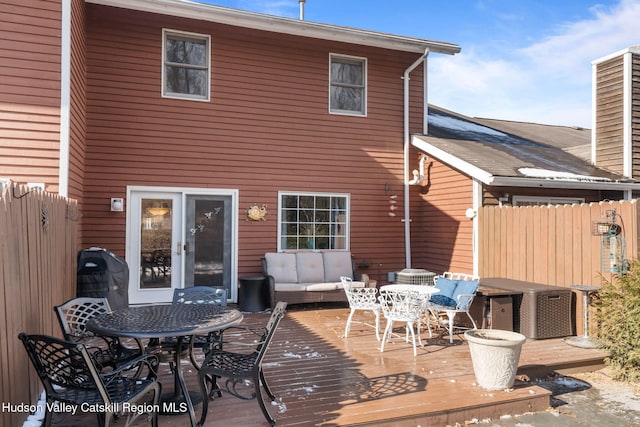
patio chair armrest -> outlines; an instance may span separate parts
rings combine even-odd
[[[471,304],[475,296],[475,294],[459,294],[457,297],[458,301],[457,302],[457,306],[456,308],[460,310],[466,310]]]
[[[211,350],[221,349],[228,345],[251,346],[255,346],[259,341],[255,339],[248,339],[247,341],[233,340],[234,335],[241,337],[243,336],[256,337],[261,338],[264,332],[264,328],[255,328],[239,326],[231,326],[219,332],[219,336],[212,338],[212,333],[209,334],[209,342],[207,348],[204,350],[207,355]],[[230,330],[232,335],[231,339],[226,339],[224,334],[229,334]],[[239,331],[239,333],[233,333],[233,331]]]
[[[117,377],[121,377],[123,373],[135,370],[136,372],[134,376],[138,377],[144,366],[148,369],[148,378],[156,378],[158,373],[159,358],[153,354],[146,353],[131,360],[115,369],[107,371],[104,370],[100,372],[100,375],[106,385],[113,379]]]
[[[238,331],[250,333],[257,336],[261,336],[264,332],[264,328],[254,328],[243,326],[232,326],[227,328],[226,328],[222,331],[221,332],[225,334],[231,331],[237,330]]]

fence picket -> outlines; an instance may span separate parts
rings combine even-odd
[[[0,266],[0,282],[3,290],[0,294],[0,306],[4,308],[5,315],[0,318],[0,401],[15,403],[35,403],[39,398],[42,387],[17,338],[19,331],[61,336],[52,308],[75,294],[77,251],[77,219],[68,218],[67,211],[77,209],[77,202],[54,194],[30,190],[26,187],[11,182],[0,196],[0,255],[2,259]],[[0,425],[21,425],[29,414],[0,412]]]
[[[560,205],[528,207],[496,206],[481,207],[479,231],[480,251],[479,274],[485,277],[497,276],[567,287],[573,284],[596,284],[601,282],[601,276],[611,276],[602,272],[601,259],[608,254],[601,253],[600,237],[592,235],[593,222],[606,220],[607,214],[615,210],[619,224],[623,224],[623,232],[626,242],[625,252],[628,260],[637,259],[640,245],[640,236],[638,232],[638,219],[640,215],[640,207],[635,199],[630,201],[614,201],[576,205]]]

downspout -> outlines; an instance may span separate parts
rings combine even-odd
[[[404,71],[403,79],[404,81],[404,148],[403,152],[404,160],[404,166],[403,170],[404,178],[404,218],[405,250],[405,260],[406,268],[411,268],[411,252],[410,229],[410,222],[409,183],[409,149],[410,145],[409,122],[409,83],[410,81],[409,74],[419,65],[425,60],[425,65],[424,74],[426,74],[426,59],[429,53],[428,47],[424,53],[412,64]],[[426,98],[425,103],[426,106]]]

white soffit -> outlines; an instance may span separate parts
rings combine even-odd
[[[460,47],[454,44],[395,35],[371,31],[269,15],[218,6],[203,4],[185,0],[84,0],[89,3],[180,17],[213,22],[229,25],[287,34],[370,46],[408,52],[423,53],[428,48],[430,52],[454,55],[460,52]]]

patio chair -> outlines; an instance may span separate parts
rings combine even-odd
[[[417,356],[416,343],[416,334],[414,330],[414,325],[417,329],[418,335],[418,341],[421,347],[422,343],[420,336],[420,322],[421,316],[424,310],[424,298],[419,292],[406,290],[401,291],[381,289],[379,299],[383,315],[387,321],[380,348],[383,353],[385,342],[389,341],[393,330],[393,322],[405,322],[405,341],[409,342],[409,334],[411,334],[413,345],[414,356]]]
[[[377,288],[357,288],[353,287],[353,282],[352,278],[342,275],[341,280],[343,288],[347,297],[350,309],[350,313],[346,323],[344,335],[346,339],[350,330],[351,322],[355,312],[358,310],[372,311],[376,319],[375,324],[376,339],[380,341],[379,329],[380,317],[380,304],[377,299]]]
[[[439,289],[439,292],[431,297],[427,303],[427,309],[436,320],[448,330],[450,343],[453,343],[453,339],[454,329],[471,329],[461,326],[456,326],[455,321],[457,313],[465,313],[470,320],[474,330],[478,328],[469,311],[479,285],[479,277],[463,273],[445,272],[443,274],[434,278],[435,287]],[[427,316],[427,325],[431,336],[430,316]],[[441,315],[444,313],[448,318],[441,321]]]
[[[207,286],[196,286],[188,288],[174,289],[172,304],[214,304],[225,308],[227,304],[227,294],[225,289]],[[162,362],[168,361],[173,362],[173,353],[176,349],[177,343],[177,338],[170,337],[164,339],[160,342],[157,340],[152,340],[148,347],[148,351],[152,353],[157,354]],[[183,341],[185,347],[188,346],[188,352],[192,365],[198,370],[201,368],[195,356],[194,349],[204,349],[212,345],[214,341],[213,332],[205,335],[196,335],[192,341],[188,336]]]
[[[275,425],[275,421],[268,411],[264,402],[260,386],[261,384],[271,401],[275,401],[275,396],[269,387],[264,376],[262,365],[264,357],[280,321],[284,316],[287,304],[286,302],[278,302],[273,310],[270,318],[257,342],[245,343],[224,343],[225,347],[230,346],[252,346],[253,350],[249,352],[237,352],[225,350],[220,347],[214,347],[207,354],[198,375],[201,391],[204,398],[202,408],[202,415],[198,425],[204,425],[208,409],[208,396],[212,397],[215,391],[220,395],[220,390],[217,383],[218,378],[225,377],[225,388],[227,392],[241,399],[251,399],[256,398],[264,416],[270,425]],[[250,396],[244,396],[236,387],[243,386],[246,380],[250,380],[253,384],[253,390]],[[256,332],[249,329],[244,329],[252,334]]]
[[[45,389],[46,400],[44,426],[49,427],[52,421],[52,409],[58,404],[78,405],[88,411],[95,411],[98,418],[98,425],[109,427],[117,417],[120,421],[126,414],[126,426],[130,425],[145,412],[140,410],[143,406],[140,401],[152,392],[151,404],[145,404],[144,408],[154,412],[150,413],[152,426],[157,426],[157,410],[161,389],[160,383],[156,381],[158,359],[152,355],[142,355],[106,374],[100,374],[94,360],[83,344],[43,335],[28,335],[20,332],[19,338],[23,343],[30,360]],[[124,372],[131,369],[142,370],[143,364],[152,374],[145,378],[125,376]],[[127,412],[127,408],[135,408]]]
[[[127,347],[116,337],[97,336],[86,329],[86,324],[94,315],[112,312],[107,298],[80,297],[71,299],[64,303],[54,307],[64,338],[68,341],[84,344],[88,349],[101,370],[105,367],[117,368],[121,364],[125,364],[143,353],[143,344],[136,339],[136,347]]]

